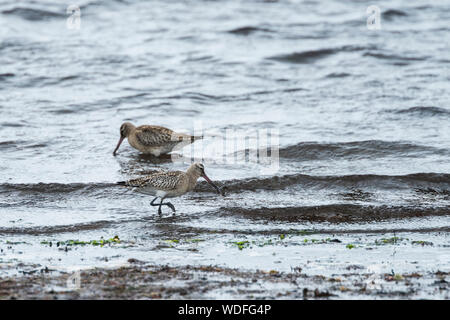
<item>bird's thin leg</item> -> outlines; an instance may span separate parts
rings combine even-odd
[[[158,206],[158,214],[161,214],[162,212],[161,207],[164,205],[169,207],[174,212],[176,211],[175,208],[172,203],[168,202],[164,203],[163,202],[165,198],[161,198],[161,200],[159,204],[156,204],[155,202],[158,198],[159,197],[155,197],[151,202],[150,205],[153,206]]]
[[[168,202],[163,203],[163,200],[166,198],[162,198],[160,206],[161,205],[165,205],[169,207],[174,212],[176,211],[175,208],[172,203]]]
[[[161,214],[162,212],[161,207],[163,204],[163,202],[164,198],[161,198],[161,202],[160,202],[158,210],[158,214],[162,215]]]
[[[159,204],[156,204],[154,203],[156,199],[157,201],[158,197],[156,197],[151,201],[150,205],[153,206],[159,206]]]
[[[166,205],[174,212],[176,212],[176,210],[173,204],[169,202],[167,202],[162,205]]]
[[[158,214],[161,214],[161,206],[163,199],[161,199],[161,203],[160,204],[156,204],[154,203],[156,199],[157,201],[158,197],[156,197],[151,201],[150,205],[152,206],[156,206],[160,207],[158,209]]]

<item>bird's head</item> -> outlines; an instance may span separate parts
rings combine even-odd
[[[128,122],[125,122],[121,125],[120,130],[120,135],[123,139],[128,137],[128,136],[132,131],[135,127],[132,123]]]
[[[114,151],[113,150],[113,155],[115,156],[117,151],[119,148],[123,140],[128,137],[131,132],[135,129],[135,127],[132,123],[128,122],[126,122],[122,124],[120,128],[120,138],[118,143]]]
[[[212,182],[206,174],[205,172],[204,165],[200,163],[193,163],[188,170],[188,173],[190,173],[197,178],[199,177],[203,177],[219,194],[223,195],[223,194],[219,188]]]

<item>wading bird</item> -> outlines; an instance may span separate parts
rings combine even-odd
[[[120,128],[120,139],[113,153],[114,157],[122,142],[126,137],[131,146],[145,154],[150,154],[159,158],[159,156],[181,148],[186,145],[190,144],[199,139],[204,138],[200,136],[193,136],[181,133],[174,132],[173,130],[159,126],[144,125],[136,127],[131,122],[124,122]]]
[[[162,202],[167,198],[171,198],[180,196],[191,191],[195,188],[198,178],[203,177],[219,194],[224,195],[224,193],[206,176],[203,164],[199,163],[194,163],[188,168],[186,172],[180,171],[157,172],[141,178],[118,182],[117,184],[129,187],[136,188],[137,191],[155,196],[155,198],[150,202],[151,206],[158,206],[158,213],[161,214],[161,206],[168,206],[174,213],[176,210],[172,203],[168,202]],[[154,203],[159,198],[161,199],[160,203]]]

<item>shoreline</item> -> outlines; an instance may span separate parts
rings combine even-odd
[[[15,299],[189,299],[343,299],[450,299],[450,272],[437,271],[433,272],[428,271],[398,274],[376,274],[361,270],[356,266],[348,265],[347,272],[330,276],[304,274],[300,268],[287,272],[280,272],[273,270],[245,270],[201,265],[195,266],[191,265],[177,266],[147,264],[135,259],[129,259],[129,265],[111,269],[101,268],[87,269],[79,272],[79,289],[72,274],[43,269],[33,274],[0,279],[0,300]]]

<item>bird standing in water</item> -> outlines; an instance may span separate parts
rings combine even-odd
[[[151,154],[154,156],[159,157],[159,156],[181,148],[186,145],[190,144],[197,140],[203,138],[200,136],[193,136],[181,133],[174,132],[173,130],[159,126],[144,125],[136,127],[131,122],[124,122],[120,128],[120,139],[113,153],[114,157],[122,142],[126,137],[131,146],[145,154]]]
[[[168,202],[162,202],[167,198],[171,198],[180,196],[191,191],[195,188],[198,178],[203,177],[219,194],[224,195],[224,194],[208,177],[205,173],[203,164],[199,163],[194,163],[188,168],[186,172],[180,171],[160,172],[154,173],[144,177],[125,181],[118,182],[119,185],[136,188],[138,191],[155,196],[155,198],[150,202],[151,206],[158,206],[158,213],[161,214],[161,206],[168,206],[174,213],[176,210],[172,203]],[[161,199],[160,203],[154,203],[159,198]]]

